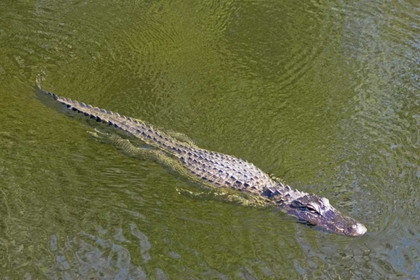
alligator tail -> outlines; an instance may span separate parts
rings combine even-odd
[[[97,121],[111,125],[133,135],[149,145],[154,146],[179,157],[188,147],[181,144],[170,136],[163,132],[154,128],[150,125],[140,120],[127,117],[118,113],[103,109],[67,98],[58,96],[51,92],[42,90],[37,83],[35,90],[41,102],[50,107],[52,107],[61,111],[64,106],[57,107],[57,104],[65,105],[68,109],[80,113]]]

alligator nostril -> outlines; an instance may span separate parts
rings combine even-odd
[[[360,236],[366,233],[367,231],[367,229],[363,224],[357,223],[353,225],[352,225],[351,229],[354,234],[354,236]]]

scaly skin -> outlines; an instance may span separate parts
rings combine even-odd
[[[276,206],[282,211],[297,218],[302,222],[319,227],[328,231],[348,236],[361,236],[367,231],[366,227],[352,218],[342,214],[329,203],[328,199],[296,190],[292,190],[289,186],[273,180],[266,174],[252,164],[236,157],[202,149],[188,142],[182,141],[140,120],[126,117],[117,113],[102,109],[63,97],[59,97],[52,93],[37,88],[38,93],[49,95],[60,103],[66,105],[68,109],[82,113],[101,122],[106,123],[129,133],[158,150],[161,157],[172,157],[169,164],[182,166],[181,173],[189,173],[184,175],[195,177],[195,179],[204,181],[208,184],[219,187],[224,187],[246,192]]]

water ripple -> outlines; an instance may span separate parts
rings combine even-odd
[[[231,68],[236,69],[234,74],[255,79],[262,79],[273,82],[275,81],[279,91],[286,92],[288,88],[293,87],[300,79],[304,79],[306,74],[314,65],[318,57],[323,50],[323,43],[328,40],[329,32],[320,32],[317,26],[322,22],[322,13],[314,6],[307,3],[299,7],[300,11],[296,12],[301,14],[301,20],[289,16],[292,12],[278,6],[270,2],[259,2],[247,1],[237,6],[236,17],[231,19],[225,40],[229,47],[220,51],[230,63]],[[300,31],[307,35],[303,42]],[[252,14],[246,13],[252,10]],[[254,7],[245,7],[249,5]]]

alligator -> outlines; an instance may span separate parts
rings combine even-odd
[[[179,173],[215,187],[222,187],[238,191],[259,199],[298,219],[299,222],[313,226],[322,230],[347,236],[361,236],[367,231],[366,227],[352,218],[343,214],[331,205],[327,198],[296,190],[276,179],[271,177],[249,162],[233,156],[204,149],[197,147],[193,142],[162,129],[158,129],[141,120],[124,116],[114,112],[64,97],[60,97],[53,93],[43,90],[38,83],[35,88],[37,95],[47,96],[49,100],[60,107],[69,109],[101,122],[122,130],[147,144],[148,148],[127,145],[127,141],[115,141],[121,148],[132,152],[143,153],[149,157],[160,158],[160,162],[165,162]]]

